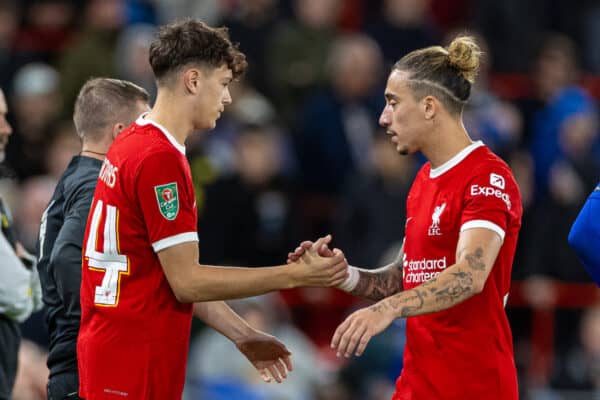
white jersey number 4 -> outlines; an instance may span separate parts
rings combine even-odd
[[[109,205],[106,206],[106,216],[104,224],[103,241],[103,252],[98,252],[95,247],[97,242],[100,219],[104,210],[104,205],[102,201],[98,200],[94,210],[86,248],[85,255],[88,259],[89,269],[97,271],[106,271],[100,286],[96,286],[95,291],[94,304],[102,306],[117,306],[119,298],[119,283],[121,274],[129,275],[129,266],[127,256],[118,253],[118,238],[117,234],[118,216],[118,211],[116,207]]]

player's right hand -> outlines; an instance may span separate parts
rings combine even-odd
[[[292,252],[288,253],[287,263],[290,264],[298,261],[307,250],[313,247],[315,243],[311,241],[304,241]],[[326,257],[330,257],[334,255],[333,251],[327,246],[331,240],[331,235],[326,235],[323,243],[320,248],[316,248],[319,255]]]
[[[321,248],[331,241],[331,235],[320,238],[311,246],[307,248],[299,259],[291,264],[290,267],[296,267],[299,275],[298,286],[319,287],[334,287],[344,282],[348,275],[348,264],[343,253],[338,249],[334,249],[329,256],[322,256],[317,250]]]

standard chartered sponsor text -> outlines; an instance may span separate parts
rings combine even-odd
[[[426,259],[406,261],[407,270],[406,279],[407,283],[421,283],[436,277],[442,271],[447,267],[447,262],[446,257],[439,259]]]

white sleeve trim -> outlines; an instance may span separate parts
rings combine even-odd
[[[158,252],[172,246],[186,242],[199,241],[197,232],[185,232],[159,240],[151,244],[155,252]]]
[[[483,228],[491,230],[497,233],[500,237],[503,242],[505,235],[505,231],[501,227],[494,223],[486,220],[472,220],[463,224],[460,229],[460,232],[470,229],[477,228]]]

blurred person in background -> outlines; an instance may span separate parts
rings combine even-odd
[[[433,45],[438,41],[438,34],[431,21],[430,8],[431,0],[383,0],[381,6],[381,11],[375,20],[366,22],[365,33],[372,37],[381,47],[386,67],[413,50]]]
[[[22,66],[15,76],[13,84],[13,98],[15,121],[15,128],[14,143],[11,143],[8,162],[16,171],[19,178],[23,180],[29,177],[45,173],[45,152],[52,138],[48,128],[59,117],[62,110],[62,96],[60,90],[60,76],[54,68],[47,64],[37,62]]]
[[[560,398],[570,399],[597,399],[600,394],[600,305],[596,303],[582,312],[582,316],[579,322],[570,328],[574,330],[575,339],[568,343],[568,348],[564,351],[556,353],[557,361],[553,373],[554,379],[553,388],[570,394]]]
[[[398,157],[397,153],[384,134],[380,132],[375,137],[370,149],[369,154],[373,164],[373,169],[357,176],[346,188],[341,200],[335,221],[334,236],[340,248],[345,249],[346,257],[353,260],[357,265],[366,265],[373,260],[380,260],[391,247],[395,247],[404,235],[404,223],[406,219],[406,211],[404,207],[411,183],[417,171],[416,160],[412,157]]]
[[[76,11],[74,2],[69,0],[36,0],[20,2],[25,4],[24,9],[23,22],[15,41],[15,47],[21,55],[26,55],[28,58],[50,63],[54,61],[55,57],[66,48],[72,37],[72,27]]]
[[[201,1],[193,0],[153,0],[152,2],[156,10],[158,22],[162,24],[166,24],[178,19],[191,17],[201,20],[210,25],[216,24],[222,16],[223,12],[227,10],[229,2],[225,2],[218,0],[205,0]],[[231,7],[238,6],[237,2],[231,2]]]
[[[515,0],[498,1],[494,0],[478,0],[471,3],[470,10],[472,14],[471,18],[473,27],[487,39],[496,71],[510,72],[523,71],[527,69],[531,56],[539,44],[541,34],[547,23],[546,19],[552,6],[559,2],[549,2],[545,0],[531,0],[527,1]]]
[[[462,121],[462,112],[479,68],[480,49],[472,37],[458,36],[445,48],[435,46],[411,52],[396,63],[389,77],[385,92],[386,104],[380,119],[400,155],[421,152],[429,161],[419,171],[408,196],[404,243],[395,262],[376,270],[349,268],[349,277],[338,287],[352,294],[378,301],[375,305],[353,312],[335,331],[331,343],[341,357],[360,356],[372,337],[383,331],[397,318],[407,318],[406,342],[402,372],[396,384],[395,400],[442,398],[449,399],[479,398],[505,400],[518,398],[516,373],[511,332],[504,308],[509,295],[512,266],[522,214],[519,190],[509,167],[480,142],[471,141]],[[305,242],[289,256],[292,261],[315,243]],[[318,249],[321,254],[334,254],[324,245]]]
[[[590,279],[577,260],[576,254],[568,244],[566,238],[587,194],[594,189],[600,169],[600,165],[596,152],[599,144],[597,108],[588,94],[577,84],[577,58],[573,42],[565,36],[554,34],[547,36],[536,61],[535,78],[538,97],[543,101],[543,105],[533,116],[530,135],[527,142],[533,160],[534,186],[534,203],[528,219],[527,238],[534,245],[527,249],[527,263],[522,266],[528,273],[526,295],[537,307],[547,307],[554,302],[552,279],[584,282]],[[564,323],[556,325],[569,337],[573,334]]]
[[[578,77],[577,55],[574,43],[568,37],[558,34],[547,35],[536,61],[534,75],[538,96],[544,102],[544,106],[534,115],[529,143],[534,162],[536,183],[536,198],[542,200],[549,196],[553,197],[560,202],[568,203],[573,200],[580,205],[581,199],[595,184],[599,169],[598,162],[594,160],[598,144],[597,110],[593,100],[577,83]],[[554,179],[557,173],[565,179]],[[580,198],[571,199],[568,196]]]
[[[152,103],[156,94],[156,87],[153,73],[147,58],[148,50],[157,30],[155,26],[148,24],[135,24],[124,29],[119,35],[116,43],[115,56],[115,71],[118,78],[132,82],[144,88],[150,94],[150,103]]]
[[[275,28],[272,34],[272,40],[268,43],[267,66],[266,72],[270,79],[272,87],[271,94],[284,120],[289,123],[297,122],[298,118],[296,114],[297,105],[306,102],[306,96],[314,90],[324,87],[328,80],[327,61],[333,41],[337,35],[337,25],[340,9],[340,0],[293,0],[293,6],[296,18],[283,22]],[[362,77],[368,79],[368,75]]]
[[[259,126],[249,125],[242,128],[234,142],[234,159],[236,163],[234,174],[220,176],[214,183],[205,187],[206,195],[205,211],[199,218],[199,240],[203,245],[203,259],[207,262],[223,264],[274,265],[286,256],[289,249],[298,239],[298,216],[295,210],[292,180],[286,175],[283,166],[283,138],[274,126]]]
[[[600,4],[597,2],[589,2],[589,9],[585,12],[584,23],[584,35],[583,33],[584,46],[587,64],[591,73],[600,74],[600,53],[598,50],[596,38],[600,37]]]
[[[0,312],[0,348],[2,352],[0,359],[0,400],[11,400],[11,394],[18,368],[18,357],[21,338],[19,323],[23,322],[35,311],[41,309],[41,291],[38,277],[35,271],[35,258],[30,255],[18,241],[10,212],[0,197],[0,200]],[[0,162],[4,162],[6,146],[13,131],[6,118],[8,110],[3,91],[0,88]]]
[[[63,96],[65,106],[62,114],[66,117],[71,115],[71,106],[75,101],[81,87],[91,76],[115,76],[115,67],[116,63],[115,56],[117,39],[126,21],[125,2],[121,0],[87,0],[83,6],[83,15],[79,21],[80,31],[75,34],[74,39],[62,54],[58,62],[61,79],[61,86],[60,91]]]
[[[11,85],[11,81],[15,71],[22,61],[18,56],[14,48],[14,42],[18,32],[20,16],[18,6],[16,0],[10,1],[8,0],[0,2],[0,87],[10,89]],[[6,94],[10,98],[10,92]]]
[[[245,71],[245,56],[230,42],[226,28],[212,28],[197,20],[187,19],[161,27],[150,49],[149,59],[157,81],[157,99],[151,111],[140,116],[111,146],[105,158],[97,184],[84,237],[81,293],[81,322],[77,345],[81,397],[90,400],[105,398],[108,394],[149,399],[177,398],[182,396],[193,306],[197,302],[195,314],[210,326],[229,338],[250,361],[266,381],[284,379],[291,368],[289,351],[276,339],[252,327],[221,300],[245,297],[297,286],[333,286],[346,278],[346,265],[341,256],[321,257],[314,250],[295,265],[264,268],[218,267],[199,263],[197,208],[185,146],[186,139],[195,132],[213,129],[224,108],[232,101],[229,91],[230,82]],[[329,242],[330,236],[318,240],[319,245]]]
[[[72,158],[81,151],[81,142],[76,132],[72,120],[60,120],[48,127],[52,137],[47,149],[45,160],[45,169],[48,175],[57,182],[69,164]]]
[[[49,378],[47,388],[48,400],[76,399],[79,387],[78,380],[76,345],[80,321],[80,298],[82,245],[85,228],[96,184],[104,158],[112,142],[122,130],[128,126],[141,114],[149,110],[148,93],[138,86],[126,81],[104,78],[90,79],[82,88],[75,103],[73,118],[77,135],[81,140],[81,152],[73,158],[59,180],[41,220],[38,245],[38,269],[42,286],[50,342],[48,358]]]
[[[19,195],[21,197],[15,211],[15,219],[17,222],[17,233],[19,239],[28,251],[34,251],[37,242],[40,219],[51,197],[57,182],[54,178],[46,175],[36,175],[25,180],[21,186]]]
[[[328,74],[330,81],[328,86],[307,100],[301,112],[297,130],[297,151],[305,189],[308,193],[317,193],[337,196],[350,179],[360,172],[367,172],[372,168],[369,153],[364,150],[371,147],[378,113],[382,106],[381,96],[375,96],[380,84],[383,67],[380,49],[372,39],[363,35],[351,35],[341,37],[333,43],[328,58]]]
[[[23,338],[19,351],[19,367],[11,400],[52,400],[47,395],[48,368],[46,366],[47,352],[42,348],[33,342]],[[64,398],[69,400],[72,398]]]
[[[221,23],[229,28],[230,36],[234,42],[241,42],[240,48],[247,56],[249,66],[244,79],[263,94],[270,94],[270,75],[264,72],[268,70],[267,55],[269,48],[265,43],[269,43],[279,18],[279,0],[245,0],[234,5],[225,16]]]
[[[522,119],[518,111],[512,104],[501,99],[493,93],[490,87],[490,75],[493,61],[486,42],[481,35],[475,35],[485,57],[482,60],[478,78],[472,89],[471,97],[463,113],[463,119],[466,129],[474,140],[482,140],[491,150],[502,158],[506,160],[521,142]]]

